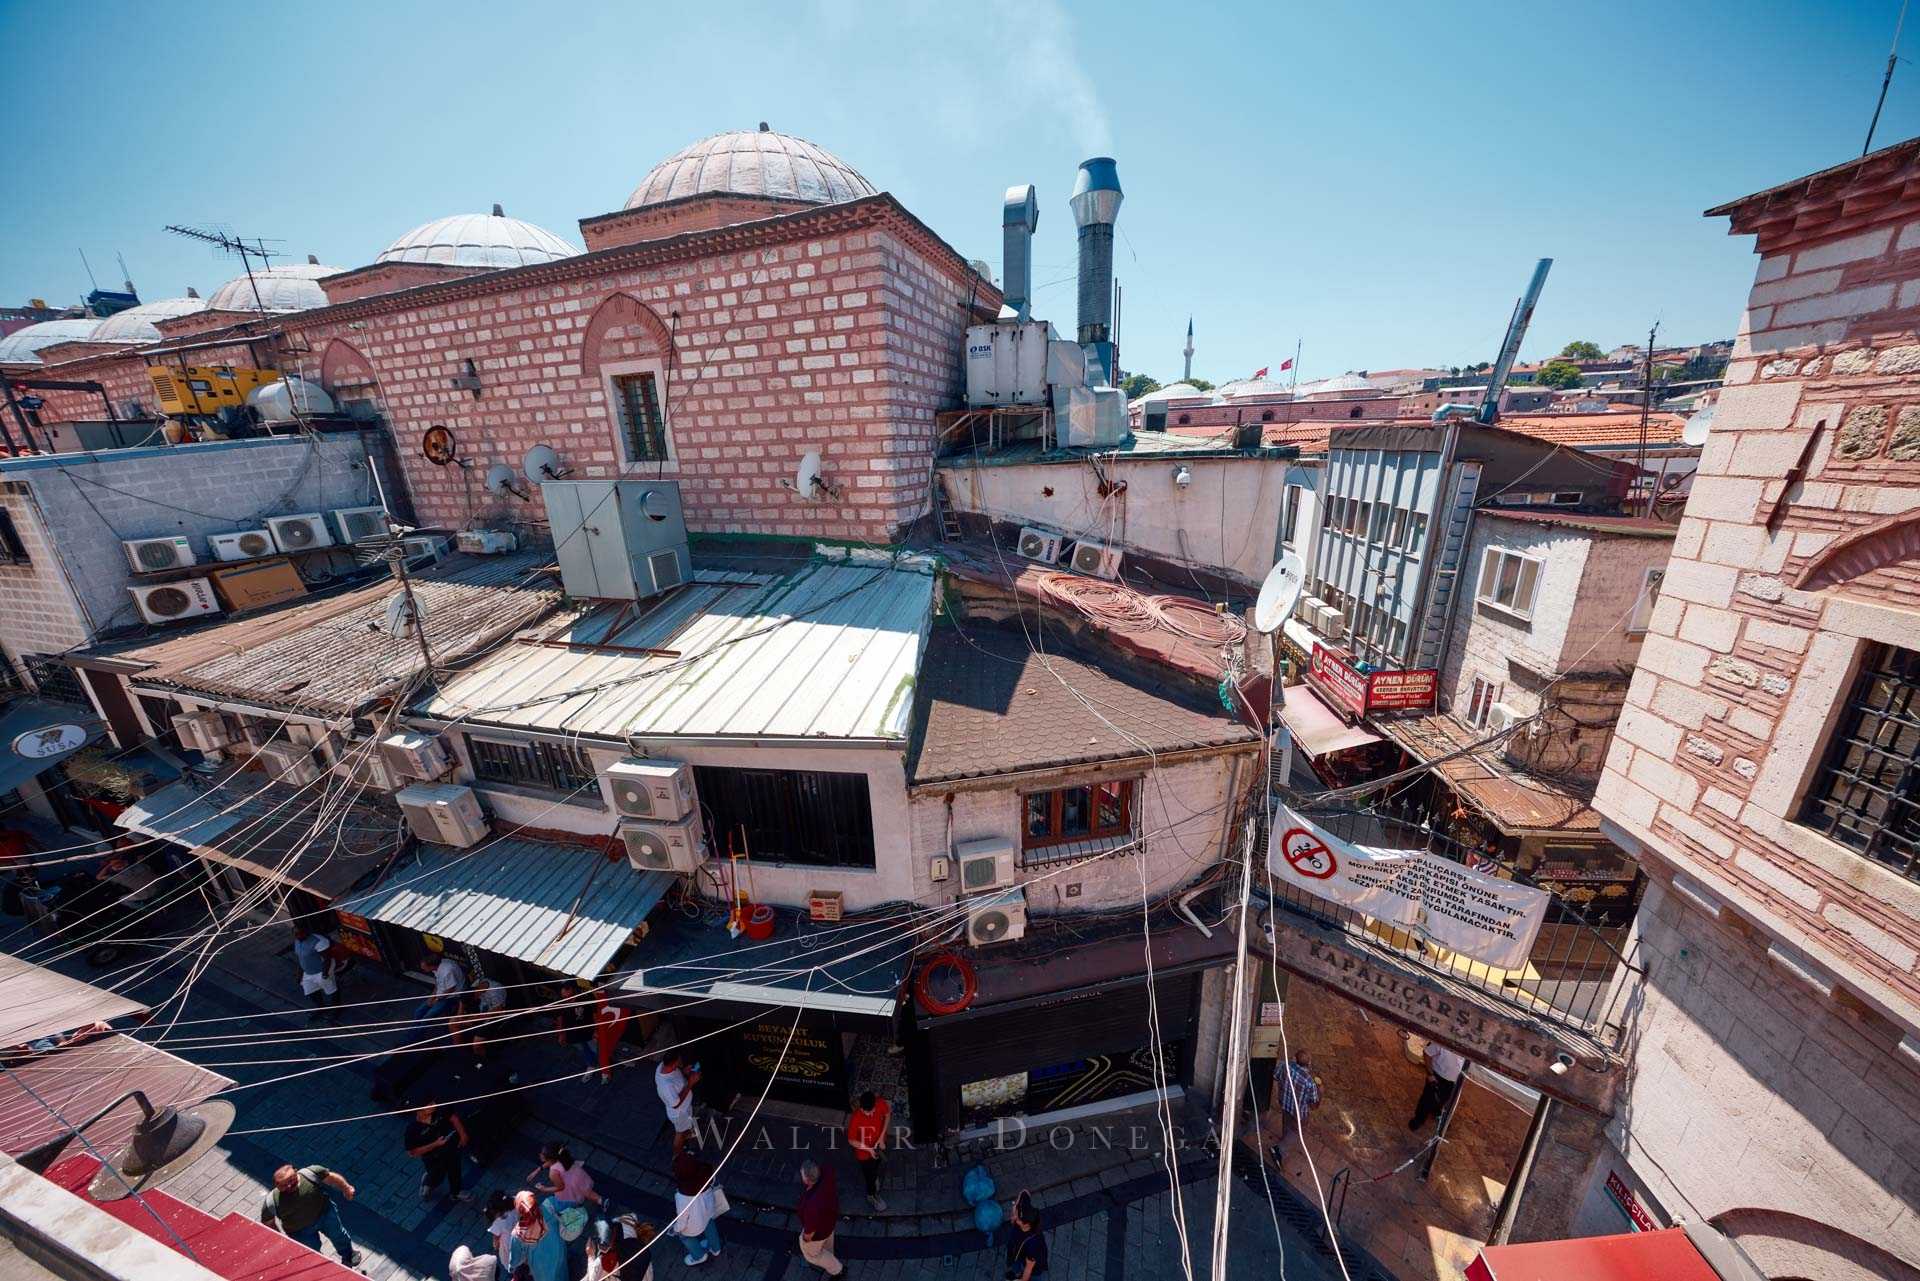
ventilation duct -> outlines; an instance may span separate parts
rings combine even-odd
[[[1116,369],[1112,335],[1113,303],[1113,227],[1123,198],[1113,158],[1097,157],[1082,162],[1070,202],[1077,225],[1079,251],[1077,341],[1088,352],[1090,381],[1098,385],[1111,385]]]
[[[1003,203],[1003,292],[1004,304],[999,316],[1000,321],[1026,322],[1030,319],[1031,299],[1031,239],[1037,227],[1038,211],[1037,193],[1032,183],[1008,188]]]

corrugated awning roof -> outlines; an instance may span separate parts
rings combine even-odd
[[[472,852],[436,845],[422,845],[418,859],[395,869],[386,882],[338,905],[344,910],[419,933],[428,933],[579,979],[597,979],[672,884],[672,874],[640,871],[595,849],[530,840],[508,839],[492,841]]]
[[[0,1074],[0,1147],[14,1157],[58,1136],[131,1089],[142,1091],[154,1107],[184,1106],[210,1098],[233,1085],[232,1080],[126,1035],[117,1034],[29,1059]],[[85,1135],[95,1148],[112,1157],[131,1136],[142,1114],[136,1103],[127,1102],[87,1128]]]
[[[698,569],[693,582],[639,608],[604,603],[524,630],[502,649],[450,681],[416,709],[427,718],[612,739],[676,737],[904,742],[936,587],[931,565],[814,560],[781,575]]]
[[[1555,781],[1517,770],[1507,765],[1496,746],[1431,767],[1464,800],[1507,832],[1599,832],[1599,816],[1585,796]],[[1428,761],[1471,744],[1475,736],[1447,715],[1431,715],[1369,722],[1419,760]]]
[[[25,1045],[43,1037],[56,1035],[96,1022],[107,1022],[146,1009],[143,1004],[9,954],[0,953],[0,1048]]]
[[[763,942],[731,937],[724,925],[667,913],[637,951],[633,969],[619,989],[627,998],[695,998],[889,1018],[919,939],[912,931],[902,932],[897,919],[889,917],[829,924],[811,922],[803,913],[779,912],[774,937]]]
[[[1303,684],[1284,688],[1281,716],[1295,743],[1309,757],[1315,759],[1336,752],[1381,741],[1378,735],[1359,725],[1349,725],[1310,688]]]
[[[16,789],[19,785],[61,762],[100,735],[104,724],[90,708],[48,700],[31,698],[19,700],[0,715],[0,795]],[[44,732],[71,725],[81,730],[79,740],[66,747],[67,738],[46,738]]]

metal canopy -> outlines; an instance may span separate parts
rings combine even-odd
[[[23,1045],[96,1022],[105,1022],[144,1010],[144,1004],[14,956],[0,952],[0,1048]]]

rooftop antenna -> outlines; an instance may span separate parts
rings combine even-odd
[[[1897,51],[1908,6],[1908,0],[1904,0],[1896,25],[1893,42],[1886,65],[1882,84],[1861,154],[1864,156],[1870,152],[1878,121],[1881,115],[1898,59]]]
[[[210,244],[223,251],[241,257],[258,310],[262,312],[266,311],[252,267],[252,258],[259,257],[263,271],[268,266],[272,252],[265,249],[265,241],[257,237],[250,243],[243,238],[231,235],[223,231],[169,224],[164,229],[168,232]]]
[[[127,293],[137,295],[137,291],[131,279],[130,273],[125,262],[123,254],[116,251],[116,258],[121,270],[125,287]]]
[[[98,288],[97,282],[91,269],[90,264],[85,254],[84,249],[76,249],[82,259],[84,269],[89,277],[90,287],[97,292]]]

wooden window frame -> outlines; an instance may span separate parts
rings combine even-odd
[[[1129,837],[1133,834],[1134,800],[1137,779],[1126,778],[1096,780],[1020,794],[1018,812],[1023,850],[1042,850],[1071,843]],[[1062,832],[1063,804],[1067,793],[1085,790],[1088,794],[1088,831],[1068,834]],[[1120,791],[1120,819],[1116,826],[1104,828],[1098,822],[1098,801],[1094,794],[1095,789],[1116,785]],[[1029,830],[1029,818],[1032,801],[1044,797],[1048,800],[1049,834],[1035,836]]]

